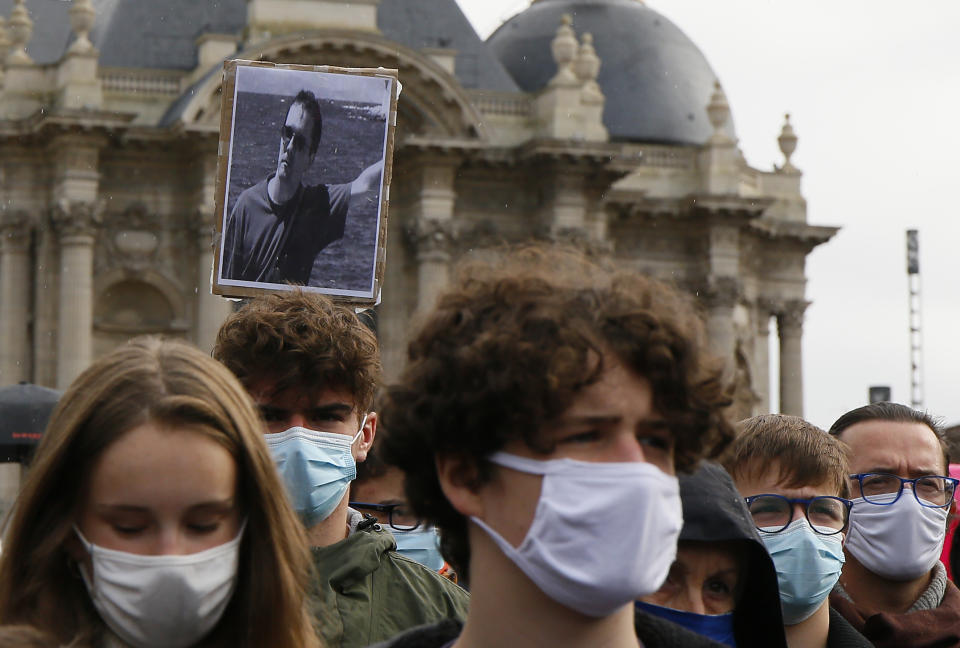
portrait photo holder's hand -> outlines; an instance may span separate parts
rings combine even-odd
[[[377,68],[343,68],[232,60],[224,62],[222,87],[220,139],[214,218],[215,230],[211,293],[228,297],[248,297],[300,287],[360,307],[378,304],[384,273],[389,196],[397,101],[400,86],[396,70]]]

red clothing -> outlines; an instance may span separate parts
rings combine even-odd
[[[858,610],[852,602],[835,593],[830,596],[830,605],[846,618],[851,625],[873,643],[876,648],[960,648],[960,590],[953,582],[947,581],[946,588],[942,602],[936,609],[920,610],[899,614],[881,613],[866,617]]]

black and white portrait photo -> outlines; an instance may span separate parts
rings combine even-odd
[[[391,112],[396,80],[391,74],[360,74],[289,66],[247,65],[235,61],[232,103],[229,118],[229,140],[220,162],[226,166],[223,195],[218,197],[220,236],[215,271],[215,293],[230,295],[251,295],[267,290],[289,290],[293,284],[350,301],[375,300],[379,287],[386,227],[386,181],[390,177],[385,171],[392,148]]]

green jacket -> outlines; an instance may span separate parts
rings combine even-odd
[[[359,648],[391,638],[410,628],[451,618],[465,621],[470,595],[462,588],[418,563],[398,554],[393,536],[378,524],[361,524],[348,538],[331,546],[312,549],[318,579],[311,592],[315,626],[328,648]]]

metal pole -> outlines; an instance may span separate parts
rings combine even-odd
[[[907,230],[907,259],[909,315],[911,395],[911,406],[916,409],[922,408],[924,399],[922,362],[923,358],[922,347],[922,316],[921,283],[919,263],[918,230]]]

